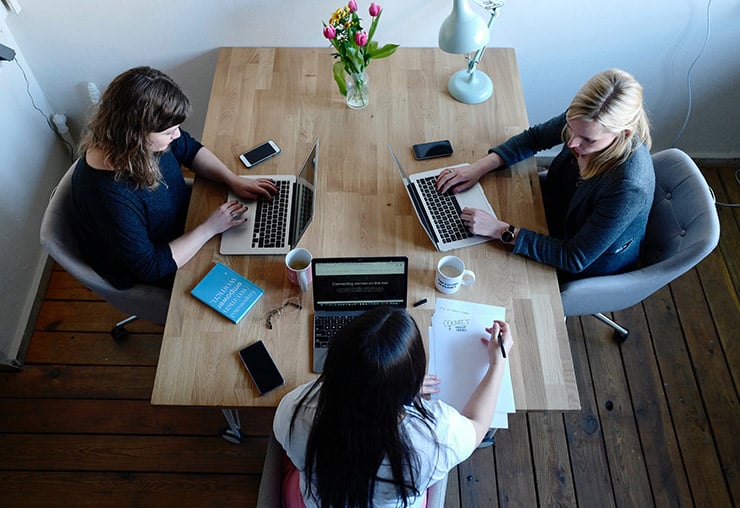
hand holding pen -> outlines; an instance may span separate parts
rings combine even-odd
[[[499,320],[495,320],[492,327],[486,328],[486,332],[490,333],[490,338],[482,338],[486,342],[492,342],[491,346],[500,351],[500,355],[491,353],[491,363],[493,364],[497,358],[506,359],[509,351],[513,345],[513,341],[508,323]]]

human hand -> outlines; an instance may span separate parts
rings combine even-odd
[[[266,178],[240,178],[236,178],[231,188],[234,193],[239,197],[252,200],[262,197],[269,199],[271,199],[273,195],[277,193],[277,186],[273,180]]]
[[[491,335],[488,337],[482,337],[481,341],[488,346],[489,362],[492,367],[493,366],[505,360],[509,355],[510,350],[514,344],[509,325],[504,321],[494,320],[493,326],[484,329]]]
[[[431,394],[437,393],[441,390],[437,387],[442,381],[435,375],[431,374],[427,374],[424,378],[422,386],[420,390],[420,395],[429,401]]]
[[[453,194],[461,192],[473,186],[486,172],[479,163],[474,163],[454,168],[449,168],[439,174],[436,180],[436,187],[439,193],[444,193],[451,191]]]
[[[463,222],[473,234],[495,238],[499,238],[501,232],[509,225],[499,220],[496,216],[482,210],[467,207],[462,210],[460,217]]]
[[[218,208],[206,219],[205,223],[212,235],[220,233],[235,226],[242,224],[247,220],[244,214],[247,210],[247,206],[237,200],[233,200],[225,203]]]

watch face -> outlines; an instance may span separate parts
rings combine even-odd
[[[511,224],[508,229],[504,231],[501,235],[501,240],[506,243],[511,243],[514,239],[514,235],[515,227]]]

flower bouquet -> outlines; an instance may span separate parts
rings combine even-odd
[[[347,104],[351,107],[357,109],[367,106],[368,96],[368,85],[365,71],[371,59],[389,57],[398,48],[398,44],[387,44],[381,47],[373,39],[382,11],[381,7],[375,2],[370,3],[369,13],[372,18],[370,29],[367,33],[360,24],[361,20],[357,13],[358,6],[356,0],[349,0],[348,4],[336,10],[329,19],[329,23],[324,23],[323,35],[329,40],[335,50],[332,55],[336,60],[333,67],[333,75],[341,94],[347,97]],[[344,73],[349,75],[351,79],[349,87]]]

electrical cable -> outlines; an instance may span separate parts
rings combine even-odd
[[[688,103],[687,110],[683,125],[679,130],[670,147],[675,147],[678,140],[683,134],[684,131],[688,124],[692,112],[693,104],[691,79],[693,70],[696,64],[703,54],[707,46],[710,37],[711,29],[711,24],[710,11],[712,0],[708,0],[706,14],[706,32],[703,44],[701,49],[690,65],[687,74]]]
[[[66,140],[62,136],[55,128],[50,119],[35,102],[34,98],[30,90],[30,82],[25,71],[16,57],[14,57],[13,60],[21,71],[26,84],[26,92],[30,99],[33,108],[41,114],[47,125],[59,138],[66,146],[69,152],[71,158],[74,158],[74,147]]]
[[[703,54],[708,44],[711,32],[711,8],[712,0],[708,0],[706,11],[706,31],[704,40],[701,49],[688,68],[686,80],[688,93],[688,103],[686,115],[683,124],[672,142],[671,147],[675,148],[678,141],[683,134],[688,124],[692,111],[693,106],[692,87],[691,81],[693,69]],[[740,204],[732,203],[725,203],[717,201],[715,193],[711,187],[709,187],[710,192],[714,201],[716,206],[736,207],[740,206]],[[740,168],[735,173],[735,178],[736,182],[740,183]]]

